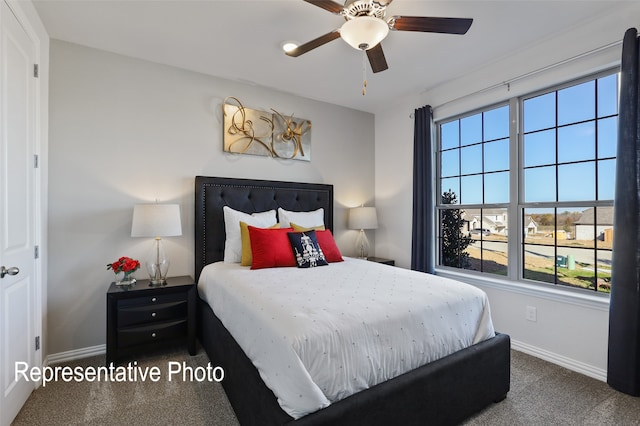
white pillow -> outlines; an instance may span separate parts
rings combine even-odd
[[[224,262],[231,263],[240,263],[242,255],[242,247],[240,221],[244,222],[251,226],[264,228],[272,226],[277,223],[276,214],[276,210],[271,210],[257,213],[249,214],[235,210],[225,205],[223,209],[226,236],[224,254]]]
[[[320,208],[314,211],[304,212],[298,212],[288,211],[278,207],[278,214],[280,226],[284,228],[290,227],[291,222],[301,227],[310,228],[324,226],[324,209]]]

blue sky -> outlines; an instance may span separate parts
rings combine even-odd
[[[531,202],[573,201],[613,200],[615,169],[615,157],[617,138],[617,117],[609,117],[617,113],[618,93],[618,75],[614,74],[599,79],[590,81],[524,100],[523,104],[524,128],[522,161],[524,168],[524,202]],[[484,203],[509,203],[509,106],[505,105],[441,125],[441,141],[442,191],[451,189],[457,194],[459,204],[483,204],[483,172],[484,176]]]

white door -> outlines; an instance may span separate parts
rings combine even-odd
[[[0,394],[0,426],[9,425],[35,387],[33,383],[23,379],[15,380],[15,362],[26,362],[33,367],[35,359],[34,302],[35,276],[34,239],[34,112],[35,87],[34,76],[34,45],[4,0],[0,0],[1,31],[0,50],[0,275],[4,275],[0,280]]]

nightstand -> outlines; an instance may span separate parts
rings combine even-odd
[[[375,262],[392,266],[395,266],[395,261],[391,259],[389,259],[378,257],[368,257],[367,260],[374,262]]]
[[[107,310],[107,330],[106,359],[107,365],[117,362],[122,356],[139,353],[180,342],[186,342],[190,355],[196,355],[196,300],[197,290],[194,280],[190,276],[169,277],[165,286],[149,286],[149,280],[140,280],[132,287],[121,287],[112,282],[106,294]]]

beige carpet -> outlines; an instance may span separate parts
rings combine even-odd
[[[159,366],[163,380],[156,382],[149,380],[130,383],[122,382],[53,382],[34,391],[12,424],[17,425],[138,425],[211,425],[228,426],[239,425],[227,400],[221,385],[214,382],[183,381],[183,379],[168,381],[168,363],[172,361],[185,362],[189,367],[205,366],[209,363],[206,353],[200,348],[196,356],[189,356],[186,350],[178,350],[141,359],[136,359],[138,367],[146,367]],[[72,366],[104,366],[105,356],[97,356],[66,364]]]
[[[208,358],[201,349],[193,358],[181,349],[173,352],[136,360],[139,366],[159,366],[164,379],[156,383],[149,381],[133,383],[84,382],[76,383],[55,382],[40,388],[33,393],[15,420],[14,425],[162,425],[238,425],[237,421],[220,385],[215,383],[177,380],[170,382],[166,380],[169,361],[186,362],[190,367],[207,366]],[[614,391],[604,383],[581,375],[516,351],[512,351],[512,375],[511,390],[506,400],[493,405],[466,422],[465,426],[496,425],[640,425],[640,400]],[[67,364],[72,366],[103,365],[104,357],[98,356]]]
[[[506,399],[498,404],[494,404],[467,422],[465,426],[502,426],[533,425],[537,426],[558,425],[628,426],[640,424],[640,399],[615,391],[605,383],[574,372],[520,352],[512,350],[511,389]]]

